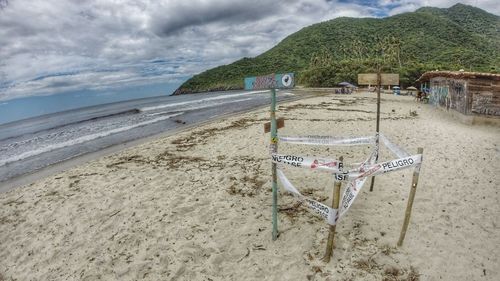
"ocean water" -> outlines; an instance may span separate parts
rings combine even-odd
[[[268,91],[234,91],[174,96],[154,97],[93,106],[53,113],[12,122],[0,125],[0,182],[29,173],[53,164],[114,145],[161,133],[217,118],[223,115],[243,111],[265,105],[269,105],[270,95]],[[284,100],[293,98],[295,94],[288,92],[278,92],[278,100]]]
[[[11,100],[0,100],[0,124],[3,124],[42,115],[65,111],[90,106],[99,105],[142,98],[164,96],[168,96],[180,85],[177,83],[155,83],[145,86],[130,86],[109,90],[79,90],[60,94],[36,96],[24,97]]]

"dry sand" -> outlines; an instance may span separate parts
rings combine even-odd
[[[98,159],[0,195],[0,280],[200,280],[419,280],[500,280],[500,206],[498,190],[500,183],[500,129],[496,127],[467,126],[452,120],[446,112],[413,102],[412,98],[383,95],[381,131],[393,141],[414,153],[419,145],[424,148],[424,161],[409,229],[403,247],[396,248],[411,181],[411,169],[377,177],[374,192],[368,192],[369,181],[337,228],[336,248],[330,264],[321,262],[329,228],[322,219],[296,205],[293,197],[281,190],[279,220],[280,238],[271,242],[271,224],[270,161],[267,148],[269,135],[263,134],[262,124],[268,120],[268,110],[260,110],[199,127],[190,131],[159,139]],[[357,94],[350,96],[329,95],[282,104],[277,114],[286,118],[286,127],[279,132],[290,135],[344,135],[361,136],[373,134],[375,125],[375,99],[373,94]],[[302,193],[329,204],[334,181],[328,174],[288,168],[284,171]],[[368,156],[370,147],[330,148],[280,144],[279,152],[334,157],[343,155],[347,161],[360,162]],[[382,149],[381,160],[393,158],[386,149]],[[409,115],[414,110],[419,116]]]

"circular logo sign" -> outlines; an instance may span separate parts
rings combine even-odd
[[[290,87],[292,85],[293,79],[290,74],[284,74],[282,77],[282,82],[283,86],[288,87]]]

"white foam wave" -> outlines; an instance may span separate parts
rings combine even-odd
[[[164,111],[155,113],[147,114],[147,116],[151,116],[164,115],[168,113],[171,113],[171,111]]]
[[[7,164],[41,154],[47,152],[66,147],[71,146],[107,136],[125,131],[150,124],[165,120],[183,114],[184,112],[178,113],[160,117],[128,126],[117,128],[110,130],[106,131],[83,136],[78,138],[54,144],[39,148],[34,150],[28,151],[12,157],[0,160],[0,166],[3,166]]]
[[[203,109],[204,108],[212,107],[224,104],[229,104],[239,102],[250,100],[252,100],[252,98],[243,98],[245,99],[240,99],[234,100],[227,102],[216,103],[214,104],[203,105],[195,107],[189,108],[189,110]]]
[[[266,90],[264,91],[253,91],[235,94],[229,94],[206,98],[197,100],[181,102],[168,104],[160,105],[158,106],[146,107],[139,109],[139,110],[143,112],[146,111],[151,111],[161,109],[186,105],[197,103],[201,103],[209,101],[225,99],[241,96],[249,95],[253,94],[269,92]]]
[[[190,107],[189,110],[185,109],[186,111],[200,109],[204,108],[217,106],[223,104],[229,104],[237,102],[247,101],[248,100],[252,100],[252,98],[244,98],[246,99],[241,99],[233,100],[229,102],[212,103],[212,104]],[[170,111],[159,111],[161,112],[149,113],[148,116],[152,116],[161,115],[166,113],[170,113]]]

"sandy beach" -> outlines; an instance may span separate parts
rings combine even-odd
[[[444,111],[429,105],[417,103],[410,97],[382,95],[381,132],[410,153],[416,153],[418,147],[424,147],[424,159],[409,228],[403,247],[396,247],[410,189],[412,169],[377,176],[374,191],[369,193],[369,180],[351,208],[337,226],[336,246],[330,264],[322,262],[329,227],[324,220],[296,204],[296,199],[280,187],[279,202],[279,239],[271,241],[271,162],[269,154],[269,134],[263,134],[263,124],[268,121],[268,109],[262,109],[208,124],[174,135],[153,140],[89,162],[4,193],[0,193],[0,280],[500,280],[500,195],[500,127],[471,126],[460,123]],[[326,95],[280,104],[277,115],[286,119],[286,126],[279,133],[285,135],[367,136],[375,133],[376,103],[375,93],[349,95]],[[285,168],[286,175],[302,193],[328,205],[331,201],[333,178],[325,173]],[[361,162],[369,155],[370,146],[340,147],[294,145],[283,143],[278,146],[281,153],[335,158],[342,155],[347,163]],[[395,158],[382,145],[380,161]]]

